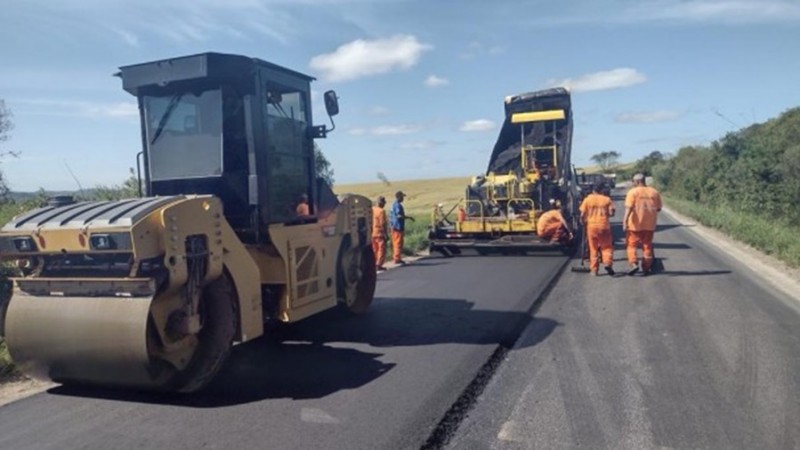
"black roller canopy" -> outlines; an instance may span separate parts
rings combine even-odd
[[[120,72],[114,75],[121,77],[123,82],[123,89],[134,95],[139,95],[140,91],[156,90],[172,84],[190,84],[202,82],[210,82],[218,84],[252,85],[254,78],[254,73],[257,67],[266,67],[310,81],[315,78],[272,63],[255,58],[238,55],[208,52],[204,53],[161,60],[120,67]]]

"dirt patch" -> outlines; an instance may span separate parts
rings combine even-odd
[[[51,382],[29,379],[22,376],[11,376],[0,380],[0,406],[8,404],[17,400],[31,396],[44,391],[57,385]]]

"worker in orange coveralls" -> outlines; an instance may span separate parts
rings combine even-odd
[[[402,204],[404,200],[405,194],[401,191],[397,191],[395,195],[395,201],[392,206],[390,213],[390,220],[391,234],[393,249],[393,262],[397,264],[406,264],[402,259],[402,251],[404,243],[405,220],[407,219],[413,222],[414,218],[406,215]]]
[[[385,197],[379,196],[376,201],[376,205],[373,206],[372,235],[372,244],[375,257],[377,271],[381,271],[386,270],[384,266],[386,255],[386,245],[388,233],[386,213],[384,209],[386,202]]]
[[[625,203],[626,210],[623,222],[623,229],[626,234],[626,245],[628,261],[630,266],[627,274],[632,275],[639,271],[637,249],[641,245],[643,252],[643,257],[641,269],[645,275],[650,273],[653,260],[653,238],[657,222],[657,214],[662,210],[662,201],[659,192],[655,189],[646,185],[644,174],[638,173],[633,176],[634,187],[627,193]]]
[[[537,235],[544,240],[548,240],[552,243],[558,243],[564,245],[568,245],[574,237],[561,212],[561,204],[555,199],[550,199],[551,209],[541,215],[537,223]]]
[[[598,252],[601,252],[605,271],[610,275],[614,275],[613,264],[613,242],[609,218],[615,215],[615,208],[612,200],[602,193],[606,190],[605,183],[600,182],[593,185],[593,192],[586,196],[580,206],[581,218],[586,227],[589,247],[590,269],[592,274],[596,276],[599,269]]]

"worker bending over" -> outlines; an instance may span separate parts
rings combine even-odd
[[[639,271],[637,249],[641,245],[643,252],[643,257],[641,268],[644,274],[649,274],[651,270],[653,261],[653,238],[657,222],[657,214],[662,210],[662,201],[659,192],[655,189],[646,185],[644,174],[638,173],[633,176],[634,187],[627,192],[625,203],[626,210],[623,222],[623,229],[626,234],[626,242],[627,256],[630,267],[627,274],[632,275]]]
[[[563,245],[567,245],[573,240],[573,235],[561,212],[561,204],[555,199],[550,199],[550,210],[543,213],[537,222],[537,235],[544,240],[548,240],[552,243],[558,243]]]
[[[385,270],[384,266],[386,257],[386,245],[388,233],[386,214],[384,207],[386,203],[385,197],[379,196],[373,208],[373,217],[372,242],[375,258],[377,271]]]
[[[593,185],[593,192],[586,196],[580,206],[581,218],[586,228],[589,247],[590,269],[592,274],[596,276],[599,270],[598,253],[601,253],[605,271],[610,275],[614,275],[613,264],[613,242],[609,218],[615,215],[615,208],[612,200],[602,193],[606,190],[605,183],[599,182]]]

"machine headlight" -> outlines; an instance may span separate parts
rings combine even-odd
[[[127,250],[131,248],[131,239],[129,233],[104,233],[100,234],[91,234],[89,239],[90,243],[90,248],[93,250]]]
[[[34,240],[30,237],[17,237],[13,239],[14,245],[17,251],[22,252],[35,252],[37,249]]]

